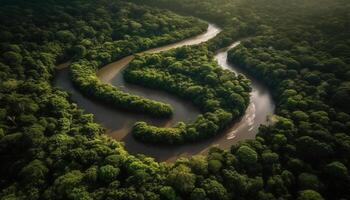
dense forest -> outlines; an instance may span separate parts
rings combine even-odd
[[[158,117],[169,117],[172,113],[172,109],[170,105],[165,103],[159,102],[124,92],[119,89],[101,81],[95,75],[97,70],[107,64],[119,58],[144,50],[177,41],[203,32],[207,28],[207,24],[194,18],[186,17],[181,17],[168,12],[156,10],[152,10],[130,4],[117,4],[108,5],[116,8],[103,11],[107,13],[112,13],[112,15],[108,14],[104,23],[109,23],[109,29],[102,36],[104,41],[93,46],[85,38],[72,49],[76,51],[71,68],[72,79],[76,86],[87,96],[92,97],[109,105],[126,110],[146,113]]]
[[[166,91],[177,95],[190,101],[201,109],[204,114],[199,116],[193,123],[187,124],[179,122],[174,128],[160,128],[148,125],[143,122],[135,124],[133,131],[134,135],[140,140],[154,143],[166,143],[171,144],[192,141],[196,141],[207,138],[216,134],[221,131],[234,120],[239,118],[244,112],[249,102],[249,93],[251,89],[249,85],[249,81],[242,75],[237,76],[230,71],[221,69],[213,60],[206,47],[200,45],[197,47],[184,47],[158,54],[153,54],[139,55],[131,62],[129,67],[124,72],[124,77],[128,82]]]
[[[167,200],[186,199],[195,200],[266,199],[296,199],[301,200],[350,199],[350,106],[350,8],[348,0],[298,0],[294,1],[274,0],[136,0],[130,2],[118,0],[72,0],[51,0],[47,1],[31,0],[5,0],[0,2],[0,182],[0,198],[5,200],[20,199],[61,199],[88,200],[92,199],[149,200],[163,199]],[[230,122],[243,114],[249,102],[249,80],[243,76],[234,74],[218,67],[212,55],[215,51],[228,45],[240,38],[249,38],[228,53],[229,60],[266,84],[272,91],[276,105],[276,124],[261,127],[256,139],[243,141],[227,150],[212,148],[207,156],[196,156],[178,159],[175,163],[160,163],[145,155],[131,155],[124,149],[123,144],[109,137],[101,125],[94,122],[94,116],[85,112],[70,100],[69,94],[51,85],[57,64],[70,61],[72,80],[83,94],[115,107],[162,117],[169,117],[173,109],[165,102],[159,102],[123,92],[98,80],[95,74],[99,68],[122,57],[153,47],[174,42],[203,32],[207,27],[206,23],[194,17],[213,22],[222,27],[223,31],[213,39],[203,44],[185,47],[157,54],[138,54],[124,73],[124,77],[128,82],[169,92],[186,99],[200,108],[203,114],[192,123],[187,124],[181,123],[171,128],[155,127],[139,121],[134,127],[134,135],[143,141],[157,143],[180,143],[208,137],[221,132]]]

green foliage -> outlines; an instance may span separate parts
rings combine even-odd
[[[340,108],[349,113],[350,112],[350,108],[348,103],[350,99],[350,84],[345,85],[347,86],[341,86],[338,88],[336,90],[332,98],[332,103],[333,101],[334,105]]]
[[[183,165],[179,165],[171,170],[168,175],[167,180],[171,186],[175,188],[180,194],[187,194],[191,192],[194,189],[195,185],[196,178],[194,174],[192,174],[190,168],[187,167]]]
[[[223,70],[213,62],[213,58],[208,50],[206,46],[201,45],[192,48],[188,47],[183,47],[162,53],[138,55],[136,57],[124,71],[124,78],[128,82],[166,91],[191,101],[205,114],[198,116],[195,122],[184,125],[180,124],[171,128],[160,128],[152,126],[142,122],[135,124],[132,131],[135,137],[142,141],[153,143],[158,143],[175,144],[196,141],[214,136],[224,129],[229,124],[243,115],[249,103],[249,93],[251,89],[248,80],[242,76],[238,76],[227,70]]]
[[[247,106],[249,99],[248,80],[219,69],[211,58],[214,50],[226,46],[239,37],[255,35],[229,52],[229,60],[269,86],[276,102],[276,115],[270,126],[261,126],[256,140],[245,141],[232,147],[230,152],[214,148],[207,156],[179,160],[173,164],[158,163],[146,156],[128,154],[120,143],[104,135],[102,127],[69,100],[69,95],[50,86],[56,63],[72,59],[77,70],[74,79],[83,78],[78,82],[97,90],[90,92],[106,99],[113,97],[125,101],[132,99],[137,101],[117,105],[132,105],[139,112],[165,113],[169,111],[164,104],[133,97],[107,86],[100,87],[102,92],[93,87],[104,85],[96,79],[95,73],[98,68],[118,58],[156,46],[170,43],[202,32],[207,26],[192,18],[178,16],[170,12],[127,2],[115,1],[55,1],[1,1],[0,12],[0,150],[1,159],[0,174],[0,199],[147,199],[151,200],[168,199],[297,199],[301,200],[350,199],[349,188],[350,119],[348,102],[350,73],[349,68],[350,59],[349,26],[349,2],[340,0],[305,1],[253,0],[238,1],[216,0],[154,0],[141,2],[172,9],[213,21],[222,26],[223,32],[207,43],[194,47],[183,48],[155,55],[137,55],[129,78],[143,85],[168,91],[190,100],[200,107],[204,113],[195,122],[185,125],[181,123],[173,129],[163,129],[141,124],[150,133],[163,133],[155,138],[163,138],[169,130],[177,137],[190,141],[216,134],[245,110],[241,99]],[[155,110],[146,111],[139,109],[149,105]]]
[[[34,160],[31,162],[20,171],[20,175],[23,179],[23,181],[30,183],[41,185],[45,183],[46,177],[49,171],[47,168],[41,161],[38,160]]]
[[[166,187],[161,188],[160,191],[161,198],[167,200],[176,200],[176,194],[172,187],[164,186]]]
[[[314,174],[303,173],[298,176],[298,183],[300,188],[303,189],[312,189],[317,191],[318,190],[320,186],[318,185],[320,184],[317,176],[313,175]]]
[[[316,191],[310,190],[303,190],[305,191],[301,191],[299,194],[298,200],[322,200],[325,198],[321,198],[323,197],[318,193]]]
[[[221,161],[217,160],[213,160],[215,159],[211,160],[208,162],[208,167],[209,171],[210,171],[215,174],[219,172],[220,172],[221,168],[222,168],[222,164]]]
[[[192,192],[190,196],[190,200],[201,200],[206,199],[206,193],[204,189],[200,188],[195,188]]]
[[[209,199],[213,200],[215,199],[220,200],[224,200],[228,199],[228,195],[226,190],[224,186],[215,180],[211,180],[207,179],[202,183],[203,187],[203,188],[206,192]]]
[[[193,156],[190,160],[190,166],[193,172],[195,172],[197,174],[206,175],[208,172],[208,163],[205,157],[203,156]]]
[[[71,195],[74,190],[74,189],[78,188],[82,180],[83,176],[83,175],[80,171],[76,170],[71,171],[61,176],[56,179],[53,185],[53,194],[52,192],[53,197],[58,194],[57,199],[62,199]]]
[[[135,5],[120,3],[114,3],[115,7],[119,4],[123,6],[110,12],[125,13],[131,13],[129,14],[111,15],[108,21],[108,29],[113,28],[112,35],[109,30],[103,33],[104,41],[94,46],[90,46],[87,51],[85,45],[77,45],[73,47],[72,52],[75,58],[70,67],[73,82],[83,94],[114,107],[130,111],[145,113],[157,117],[170,117],[173,111],[170,105],[165,103],[160,102],[124,92],[118,88],[103,82],[96,77],[96,70],[113,61],[132,54],[154,47],[174,42],[203,32],[207,27],[205,23],[199,20],[189,17],[181,17],[169,12],[164,13],[158,10],[152,10],[142,7],[135,9]],[[57,35],[61,42],[68,42],[74,39],[69,31],[59,31]],[[84,28],[83,31],[89,30],[89,37],[95,35],[94,31],[90,28]],[[140,15],[133,15],[134,10],[141,10]],[[113,27],[109,27],[111,23]]]
[[[15,52],[10,51],[3,53],[3,57],[5,61],[5,62],[11,65],[20,65],[22,61],[22,59],[23,59],[21,55]]]
[[[238,159],[242,164],[246,166],[253,165],[257,162],[257,154],[254,150],[247,146],[242,146],[237,150],[236,155]]]
[[[118,1],[113,2],[105,1],[96,2],[88,1],[77,1],[17,2],[1,2],[0,15],[1,21],[7,22],[0,25],[1,44],[0,51],[0,153],[3,159],[0,169],[1,198],[6,199],[154,199],[164,198],[173,199],[178,193],[165,187],[164,168],[149,158],[137,158],[128,154],[119,143],[103,135],[104,129],[93,121],[93,116],[86,114],[69,100],[69,94],[53,88],[50,84],[53,76],[55,63],[72,60],[74,65],[84,64],[83,72],[77,77],[90,79],[80,82],[92,84],[96,78],[94,70],[112,60],[150,48],[174,42],[203,32],[208,26],[200,20],[190,17],[182,17],[170,12]],[[171,109],[168,105],[125,94],[111,86],[105,86],[106,90],[98,94],[109,95],[100,97],[106,99],[116,90],[116,94],[125,97],[119,99],[126,110],[133,107],[139,112],[145,109],[159,116],[169,115]],[[130,22],[130,28],[120,31],[120,27]],[[114,32],[118,32],[123,37],[113,40]],[[143,26],[136,31],[132,29],[139,24]],[[164,190],[152,183],[158,183],[164,186]]]
[[[75,39],[75,37],[73,33],[68,30],[62,30],[60,31],[59,31],[56,33],[57,39],[64,43],[69,43],[74,41]]]
[[[119,168],[116,168],[110,165],[106,165],[101,167],[100,167],[98,171],[98,179],[99,179],[103,182],[109,183],[114,180],[116,179],[120,172]]]
[[[336,161],[331,163],[327,165],[326,164],[326,169],[325,169],[328,176],[335,180],[338,179],[347,179],[348,177],[348,170],[346,166],[343,163]]]

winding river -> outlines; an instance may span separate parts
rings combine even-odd
[[[125,91],[152,99],[168,103],[175,109],[171,119],[156,119],[145,115],[117,110],[85,97],[74,87],[70,79],[69,73],[68,64],[59,66],[53,84],[71,93],[71,98],[75,102],[88,113],[94,114],[96,121],[104,126],[110,136],[125,143],[125,149],[134,154],[139,153],[154,157],[157,161],[172,161],[181,156],[188,156],[207,153],[210,147],[216,146],[224,149],[241,140],[254,138],[258,130],[259,125],[269,123],[268,119],[274,112],[274,104],[270,94],[265,86],[252,77],[246,75],[252,82],[251,102],[247,109],[245,114],[239,121],[232,124],[232,126],[217,136],[208,140],[196,143],[177,146],[166,146],[145,144],[134,139],[130,131],[134,123],[138,121],[145,121],[151,124],[165,127],[169,127],[180,121],[189,122],[195,119],[200,112],[194,105],[175,96],[164,92],[150,89],[139,86],[126,83],[122,76],[122,71],[134,57],[131,55],[107,65],[97,72],[97,75],[102,81],[110,83]],[[213,24],[209,24],[208,29],[205,33],[176,43],[148,50],[142,53],[154,53],[168,50],[186,45],[192,45],[204,42],[214,37],[222,30]],[[235,42],[230,47],[220,50],[216,53],[215,57],[221,67],[239,73],[246,74],[237,67],[227,62],[227,51],[232,48],[236,47],[241,42]]]

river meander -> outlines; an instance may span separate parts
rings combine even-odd
[[[112,84],[127,92],[163,102],[170,103],[174,110],[173,115],[171,119],[156,119],[145,115],[123,111],[109,107],[84,96],[74,87],[70,79],[69,72],[69,68],[62,67],[58,70],[55,78],[53,84],[71,93],[71,99],[88,113],[92,113],[95,117],[95,121],[103,125],[107,130],[107,134],[116,139],[125,143],[125,149],[134,154],[139,153],[154,157],[157,161],[170,161],[174,160],[180,156],[189,156],[197,154],[205,154],[210,147],[214,146],[222,148],[228,148],[233,144],[241,140],[254,138],[258,130],[259,125],[269,123],[268,117],[273,114],[275,105],[267,88],[254,78],[247,75],[237,67],[227,62],[227,51],[232,48],[236,47],[240,41],[233,43],[230,47],[217,51],[215,58],[220,66],[229,70],[246,75],[252,82],[252,89],[250,103],[243,117],[222,133],[215,137],[198,143],[175,146],[166,146],[145,144],[134,139],[130,132],[134,123],[138,121],[144,121],[154,125],[168,127],[173,125],[180,121],[189,122],[193,120],[200,114],[199,110],[190,103],[168,93],[126,83],[122,76],[122,71],[134,57],[131,55],[114,62],[107,65],[97,72],[97,75],[101,80]],[[195,45],[209,40],[221,32],[221,29],[213,24],[209,24],[208,29],[205,33],[176,43],[148,50],[142,53],[154,53],[168,50],[186,45]]]

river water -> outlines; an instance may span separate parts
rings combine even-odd
[[[107,134],[116,139],[124,142],[127,151],[134,154],[139,153],[154,157],[157,161],[172,161],[181,156],[189,156],[197,154],[204,154],[213,146],[223,148],[227,148],[241,140],[254,138],[258,130],[259,125],[269,123],[268,117],[274,112],[274,104],[270,94],[266,87],[253,78],[246,75],[252,82],[251,102],[246,111],[245,115],[238,122],[233,123],[231,127],[215,137],[198,143],[175,146],[166,146],[145,144],[134,139],[130,132],[134,123],[138,121],[144,121],[157,126],[169,127],[180,121],[189,122],[196,119],[200,111],[190,103],[168,93],[126,83],[122,76],[122,71],[134,57],[131,55],[107,65],[97,72],[97,76],[103,81],[114,85],[125,91],[152,99],[168,103],[175,109],[171,119],[160,119],[152,118],[146,115],[117,110],[85,97],[74,87],[70,79],[69,72],[69,68],[63,66],[59,66],[53,84],[71,93],[71,99],[88,113],[92,113],[95,117],[95,121],[103,125],[107,130]],[[213,24],[209,24],[208,29],[205,33],[179,42],[161,47],[148,50],[142,53],[154,53],[164,51],[178,47],[197,44],[204,42],[216,36],[222,30]],[[215,57],[221,67],[228,69],[237,73],[246,74],[227,62],[227,51],[240,43],[236,42],[229,47],[221,50],[216,53]]]

